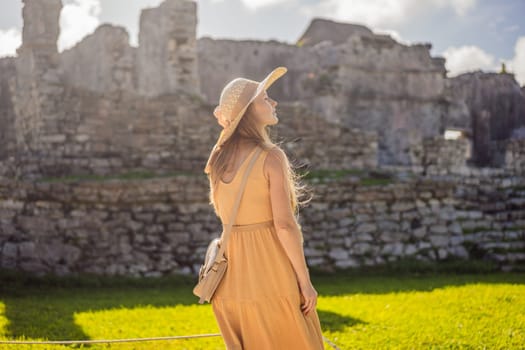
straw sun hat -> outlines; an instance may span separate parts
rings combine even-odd
[[[211,169],[210,163],[212,159],[217,153],[225,142],[232,136],[246,111],[249,106],[261,92],[267,89],[279,78],[287,72],[287,68],[283,67],[277,67],[260,82],[244,78],[235,78],[226,85],[221,92],[219,104],[214,111],[214,115],[219,123],[223,128],[216,143],[213,148],[208,159],[205,169],[205,173],[209,174]]]

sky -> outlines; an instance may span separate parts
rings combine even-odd
[[[403,44],[432,43],[431,55],[445,57],[449,77],[472,70],[499,71],[502,63],[506,63],[507,71],[514,73],[520,85],[525,85],[525,9],[525,0],[198,0],[198,17],[197,38],[205,36],[214,38],[272,40],[294,44],[306,29],[312,18],[319,17],[345,22],[365,25],[377,33],[387,33]],[[124,26],[130,34],[130,44],[137,46],[139,15],[143,8],[158,6],[163,0],[63,0],[64,7],[60,19],[61,34],[57,43],[60,51],[72,46],[102,23],[109,23]],[[22,19],[21,14],[22,0],[0,0],[0,56],[13,56],[21,42]]]

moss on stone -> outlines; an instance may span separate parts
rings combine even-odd
[[[322,169],[314,170],[304,172],[298,172],[303,178],[307,180],[316,179],[324,179],[328,178],[333,179],[337,179],[342,178],[349,175],[354,175],[358,176],[363,175],[366,171],[359,169],[344,169],[340,170]]]
[[[76,175],[60,177],[45,177],[37,180],[37,182],[48,182],[52,183],[61,182],[88,181],[96,181],[101,182],[105,181],[118,179],[119,180],[138,180],[145,179],[162,178],[180,176],[193,176],[200,175],[195,173],[186,171],[182,171],[172,172],[164,174],[158,174],[153,172],[143,171],[141,172],[131,172],[119,174],[111,175]]]
[[[469,234],[486,231],[491,230],[491,228],[483,226],[479,226],[471,229],[463,229],[463,234]]]

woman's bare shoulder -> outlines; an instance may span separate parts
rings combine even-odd
[[[272,177],[272,175],[277,175],[282,176],[282,171],[287,161],[287,157],[285,153],[281,148],[277,146],[273,146],[267,153],[263,166],[265,177],[268,179]]]

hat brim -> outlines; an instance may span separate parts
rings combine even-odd
[[[217,143],[218,146],[222,145],[233,134],[244,114],[249,106],[261,92],[267,89],[278,79],[286,73],[287,69],[284,67],[278,67],[270,73],[259,83],[255,92],[250,99],[246,104],[233,119],[229,126],[222,130]]]
[[[205,173],[209,173],[209,164],[214,152],[216,151],[232,136],[244,114],[249,106],[262,91],[266,90],[277,80],[284,75],[287,71],[287,67],[277,67],[271,72],[260,82],[258,84],[257,88],[252,96],[243,108],[239,112],[227,127],[222,130],[216,143],[211,153],[205,168]]]

